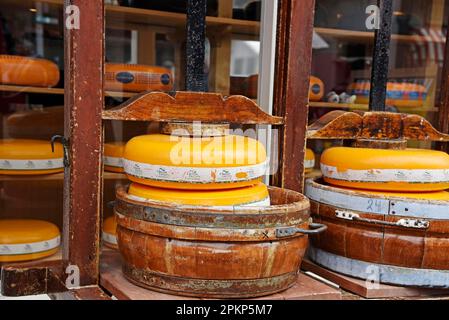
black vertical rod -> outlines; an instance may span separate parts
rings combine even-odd
[[[186,61],[186,91],[198,91],[202,92],[206,91],[206,78],[204,72],[205,50],[206,18],[206,11],[207,7],[206,0],[187,0],[187,24]]]
[[[369,105],[369,111],[385,111],[385,105],[388,76],[388,70],[390,47],[392,13],[392,0],[378,0],[378,6],[380,9],[380,28],[375,30],[374,43],[373,59],[371,77],[371,83]]]

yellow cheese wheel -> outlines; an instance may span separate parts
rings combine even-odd
[[[104,144],[104,170],[111,172],[117,172],[119,173],[124,172],[123,167],[123,155],[126,143],[122,142],[112,142]]]
[[[123,91],[140,92],[149,90],[158,91],[169,91],[173,90],[173,81],[171,71],[166,68],[155,66],[125,64],[107,63],[105,66],[105,89],[115,91]]]
[[[269,195],[267,186],[260,182],[253,186],[244,187],[224,190],[213,190],[207,191],[195,190],[197,191],[158,188],[134,183],[131,184],[128,191],[129,196],[134,199],[140,201],[144,201],[148,200],[153,201],[174,203],[182,205],[203,206],[211,206],[215,208],[221,208],[228,209],[234,206],[266,206],[270,205]]]
[[[116,249],[118,248],[116,234],[117,225],[116,221],[115,216],[111,216],[111,217],[106,218],[103,223],[102,239],[104,245],[110,248]]]
[[[304,164],[305,172],[307,173],[312,171],[315,165],[315,157],[314,153],[311,149],[307,148],[306,151]]]
[[[134,137],[127,143],[124,155],[124,169],[130,180],[139,183],[159,187],[183,189],[226,189],[252,185],[258,182],[265,173],[267,164],[266,152],[264,146],[256,140],[246,137],[232,135],[216,137],[199,138],[181,137],[157,134]]]
[[[57,65],[51,61],[44,59],[40,59],[20,56],[4,55],[0,55],[0,83],[5,84],[27,86],[50,87],[55,86],[59,81],[59,69]]]
[[[449,189],[449,155],[441,151],[414,149],[398,150],[342,147],[335,147],[325,150],[321,157],[321,169],[325,181],[334,185],[360,189],[394,191],[417,192],[435,191]]]
[[[310,76],[309,95],[309,100],[312,101],[320,101],[322,98],[324,94],[324,84],[322,80],[314,76]]]
[[[0,174],[19,175],[49,174],[54,173],[63,172],[64,168],[63,163],[63,149],[61,144],[55,142],[55,152],[52,152],[50,141],[23,139],[5,139],[0,141]]]
[[[0,262],[12,262],[32,260],[38,259],[50,256],[58,251],[60,244],[60,233],[58,227],[51,223],[45,221],[35,220],[0,220]]]

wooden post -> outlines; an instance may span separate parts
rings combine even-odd
[[[312,42],[315,0],[280,0],[279,11],[277,55],[274,106],[274,114],[278,116],[285,116],[285,127],[281,132],[279,146],[280,151],[279,170],[272,180],[272,184],[297,191],[302,192],[304,180],[304,166],[303,161],[305,156],[306,136],[306,130],[308,118],[308,103],[309,81],[311,69]]]
[[[104,7],[103,0],[64,0],[65,19],[74,18],[75,24],[64,23],[65,51],[65,138],[69,140],[69,167],[65,169],[64,192],[64,219],[63,242],[63,257],[65,265],[73,265],[79,268],[80,274],[80,286],[97,285],[99,278],[99,250],[100,216],[102,199],[102,143],[103,137],[101,116],[104,104],[103,76],[104,60]],[[79,29],[76,23],[76,16],[79,12]]]
[[[449,133],[449,32],[446,37],[445,51],[444,58],[444,62],[442,70],[440,90],[440,95],[438,103],[438,117],[439,121],[438,126],[438,130],[443,133]],[[439,143],[438,148],[447,152],[449,152],[449,149],[447,143]]]

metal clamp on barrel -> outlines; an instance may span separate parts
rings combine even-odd
[[[381,220],[374,219],[362,218],[356,213],[350,211],[336,210],[335,213],[337,218],[362,222],[373,224],[386,226],[401,227],[421,229],[427,229],[429,226],[429,221],[420,219],[401,219],[396,222],[389,222]]]
[[[325,231],[327,228],[327,226],[323,224],[317,223],[310,223],[309,225],[310,229],[303,229],[294,227],[288,228],[280,228],[276,230],[276,237],[281,238],[291,236],[297,233],[302,233],[306,235],[313,235],[318,234]]]

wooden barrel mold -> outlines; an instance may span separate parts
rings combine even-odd
[[[307,234],[321,232],[323,227],[309,222],[309,202],[306,197],[296,192],[277,188],[269,188],[272,206],[223,210],[217,210],[209,207],[188,206],[149,201],[141,202],[131,199],[124,188],[118,188],[115,209],[118,227],[117,232],[118,246],[124,261],[123,272],[130,281],[140,286],[165,293],[188,296],[215,298],[242,298],[268,295],[287,289],[295,283],[300,265],[308,243]]]
[[[309,255],[313,261],[331,270],[358,278],[376,280],[382,283],[410,286],[441,288],[449,288],[449,203],[447,192],[412,194],[398,194],[347,189],[330,186],[319,180],[306,180],[306,194],[310,200],[312,219],[327,226],[327,230],[312,239]]]

